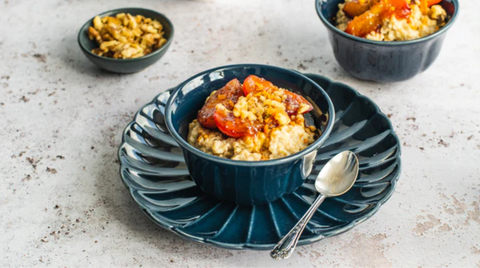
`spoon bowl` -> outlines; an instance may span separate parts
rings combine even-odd
[[[358,160],[354,153],[349,151],[345,151],[338,154],[329,161],[323,168],[317,177],[315,183],[315,190],[326,197],[333,197],[341,195],[347,192],[352,187],[356,180],[359,167]]]

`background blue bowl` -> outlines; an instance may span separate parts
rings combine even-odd
[[[167,51],[172,41],[174,34],[174,27],[170,20],[162,14],[153,10],[141,8],[122,8],[118,9],[107,11],[97,15],[101,17],[112,16],[121,13],[129,13],[132,15],[142,15],[148,18],[154,19],[160,22],[163,26],[164,36],[168,41],[160,48],[142,57],[131,59],[116,59],[97,55],[91,52],[92,49],[99,47],[99,44],[94,40],[90,40],[88,36],[88,28],[93,25],[93,18],[86,22],[81,28],[78,35],[78,42],[82,51],[89,60],[101,68],[111,72],[128,74],[138,72],[150,66],[159,60]]]
[[[254,205],[268,203],[296,190],[310,173],[318,149],[327,138],[333,127],[334,115],[334,110],[332,102],[324,90],[312,80],[297,72],[267,65],[242,64],[220,67],[206,71],[192,77],[175,89],[166,105],[166,124],[170,133],[183,150],[187,166],[194,181],[203,191],[214,196],[219,199],[233,202],[242,205]],[[232,79],[237,78],[242,82],[245,78],[252,74],[265,78],[278,86],[301,94],[317,107],[310,113],[323,134],[312,144],[303,151],[285,158],[265,161],[238,161],[222,158],[207,154],[193,147],[187,142],[188,128],[189,123],[195,119],[205,100],[213,90],[219,89]],[[320,127],[321,115],[319,108],[327,116],[328,120],[327,124]]]
[[[379,82],[392,82],[403,81],[411,78],[427,69],[437,57],[440,52],[442,44],[448,30],[454,22],[457,16],[459,5],[457,0],[444,0],[440,3],[451,17],[447,24],[434,34],[418,39],[406,41],[396,41],[390,42],[369,40],[351,35],[339,30],[335,26],[334,18],[338,10],[338,4],[344,2],[344,0],[316,0],[316,10],[321,20],[327,29],[330,42],[332,46],[335,57],[338,62],[348,73],[357,78],[363,80],[369,80]]]

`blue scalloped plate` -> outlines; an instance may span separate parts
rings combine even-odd
[[[359,94],[352,88],[344,84],[334,82],[319,75],[306,74],[326,90],[333,102],[336,110],[336,121],[331,135],[318,152],[317,161],[312,173],[297,191],[267,205],[246,207],[219,200],[203,193],[190,178],[181,150],[168,132],[164,120],[165,105],[170,95],[170,91],[163,92],[136,114],[134,121],[128,124],[123,134],[123,142],[119,149],[120,169],[121,176],[131,195],[144,212],[157,224],[187,239],[229,249],[269,250],[289,231],[306,211],[316,196],[313,181],[326,162],[337,153],[346,150],[350,150],[356,153],[360,162],[360,174],[352,190],[339,197],[326,199],[307,226],[299,242],[300,246],[348,231],[358,224],[370,218],[393,193],[400,173],[400,144],[389,120],[372,100]]]

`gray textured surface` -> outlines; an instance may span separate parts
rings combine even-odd
[[[76,43],[77,30],[90,17],[105,10],[134,5],[128,1],[48,1],[2,0],[0,4],[0,86],[1,146],[3,154],[0,163],[0,266],[149,266],[164,267],[264,266],[288,267],[369,266],[480,266],[480,125],[480,92],[478,79],[480,67],[480,23],[478,16],[479,1],[462,1],[461,15],[447,37],[441,55],[428,71],[407,82],[392,84],[363,83],[350,77],[336,64],[326,37],[326,31],[315,13],[313,1],[219,1],[207,2],[142,0],[136,5],[159,10],[171,18],[176,28],[175,40],[166,56],[154,66],[134,75],[117,75],[101,72],[82,55]],[[273,262],[266,252],[228,251],[186,241],[157,227],[146,218],[133,202],[119,179],[116,152],[123,128],[136,110],[160,92],[205,69],[221,65],[244,62],[265,63],[320,74],[351,85],[377,102],[383,111],[389,114],[403,145],[403,171],[396,193],[374,217],[348,233],[299,249],[291,259],[281,262]]]

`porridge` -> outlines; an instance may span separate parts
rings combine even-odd
[[[303,97],[288,90],[277,87],[267,80],[251,75],[245,79],[243,85],[236,79],[231,80],[222,88],[210,94],[195,120],[189,124],[188,142],[195,147],[206,153],[221,157],[235,160],[254,161],[282,158],[296,153],[304,149],[314,142],[319,133],[315,126],[306,126],[304,114],[312,110],[313,106]]]
[[[339,29],[355,36],[377,41],[399,41],[416,39],[430,35],[437,31],[444,26],[447,20],[447,14],[443,7],[439,4],[442,0],[345,0],[345,2],[339,5],[339,10],[336,16],[336,27]]]

